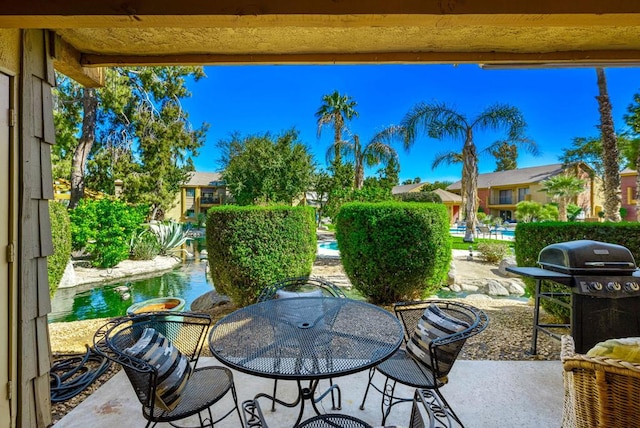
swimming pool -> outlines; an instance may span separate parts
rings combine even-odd
[[[337,241],[333,240],[335,241],[328,241],[322,242],[318,244],[318,247],[323,249],[330,250],[338,251],[339,250],[338,246]]]

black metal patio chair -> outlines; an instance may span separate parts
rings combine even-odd
[[[448,413],[438,406],[439,401],[427,390],[416,389],[414,394],[412,410],[410,416],[408,428],[450,428],[455,426],[452,422],[451,418]],[[349,415],[332,413],[317,415],[303,421],[294,428],[372,428],[372,426],[365,421]],[[245,422],[245,428],[269,428],[257,400],[247,400],[242,403],[243,415]]]
[[[395,396],[395,388],[397,383],[413,387],[432,391],[444,410],[461,426],[463,425],[442,394],[440,388],[448,382],[448,375],[459,353],[467,339],[483,331],[488,325],[488,317],[484,311],[467,304],[445,300],[428,300],[413,302],[403,302],[394,304],[394,312],[403,324],[405,336],[405,346],[401,347],[392,357],[370,370],[368,384],[360,408],[364,409],[366,398],[371,386],[383,395],[381,402],[382,420],[383,426],[393,406],[400,403],[410,401],[414,398]],[[384,387],[380,388],[373,383],[373,378],[376,371],[385,376]]]
[[[317,415],[298,423],[294,428],[330,428],[334,427],[345,428],[373,428],[370,424],[352,416],[333,413]],[[247,400],[242,403],[243,414],[245,423],[245,428],[268,428],[268,425],[261,410],[259,403],[255,400]]]
[[[242,420],[232,373],[229,369],[218,366],[197,367],[198,361],[206,334],[211,324],[211,318],[204,313],[166,312],[149,312],[113,319],[98,329],[94,336],[94,349],[100,354],[122,366],[141,404],[144,418],[148,421],[146,427],[153,426],[159,422],[167,422],[172,423],[197,414],[200,426],[211,426],[230,415],[235,409],[242,425]],[[214,421],[211,407],[224,397],[230,390],[234,404],[224,415]]]
[[[309,295],[315,291],[319,291],[318,296],[346,298],[346,295],[342,289],[333,283],[322,278],[310,276],[302,277],[288,278],[269,285],[262,290],[257,300],[259,302],[273,299],[286,294],[282,293],[296,293],[302,296]]]
[[[325,297],[346,298],[347,296],[341,288],[329,281],[318,277],[307,276],[303,277],[288,278],[277,282],[266,287],[262,290],[257,300],[259,302],[265,301],[278,298],[305,297]],[[338,386],[333,384],[332,378],[330,382],[332,405],[332,409],[340,409],[341,405],[341,394]],[[271,411],[275,411],[275,402],[277,387],[277,378],[274,383],[272,407]],[[338,406],[336,407],[335,403],[334,388],[338,393]]]

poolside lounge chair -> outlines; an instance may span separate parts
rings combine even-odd
[[[480,225],[476,227],[479,234],[482,234],[482,238],[486,238],[488,234],[490,240],[494,234],[496,239],[498,239],[498,232],[500,232],[496,229],[491,229],[489,226],[485,225]]]

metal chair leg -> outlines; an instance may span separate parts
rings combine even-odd
[[[381,406],[382,414],[383,415],[381,425],[384,426],[387,418],[390,413],[392,406],[401,401],[396,401],[394,404],[394,393],[397,382],[393,381],[389,386],[389,379],[387,376],[383,389],[383,394],[381,402]],[[384,409],[386,404],[386,410]]]
[[[332,410],[341,410],[341,391],[339,386],[335,384],[335,388],[334,388],[334,384],[332,378],[329,378],[330,384],[331,396],[332,406]],[[336,389],[337,389],[338,395],[338,405],[336,408],[334,394],[334,389]]]
[[[274,412],[275,412],[276,409],[275,408],[276,401],[275,400],[276,395],[277,385],[278,380],[276,378],[274,381],[274,385],[272,397],[273,397],[272,402],[271,411]]]

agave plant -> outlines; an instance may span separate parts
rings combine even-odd
[[[180,224],[174,221],[169,221],[165,222],[154,222],[149,225],[150,230],[156,235],[160,249],[160,255],[166,255],[171,252],[176,251],[180,251],[179,247],[186,243],[187,237]]]

